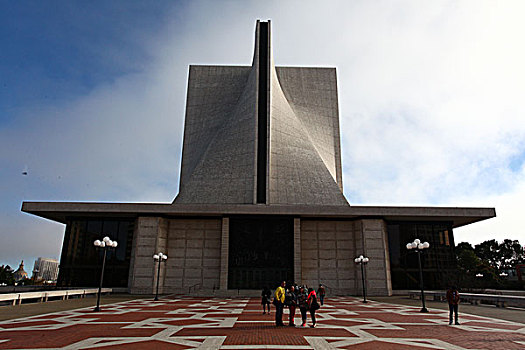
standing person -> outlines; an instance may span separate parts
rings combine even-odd
[[[318,294],[321,306],[324,304],[324,299],[326,292],[324,285],[320,284],[319,283],[319,287],[317,293]]]
[[[266,286],[265,286],[262,291],[261,296],[261,302],[263,310],[263,314],[266,314],[266,306],[268,311],[268,314],[270,314],[271,292],[270,289]]]
[[[455,286],[451,286],[447,291],[446,295],[449,306],[449,325],[453,324],[452,323],[453,318],[453,314],[454,312],[455,325],[459,325],[458,318],[458,306],[460,299],[459,293],[456,287]]]
[[[316,319],[315,315],[316,311],[320,308],[320,306],[317,300],[317,296],[315,291],[313,288],[309,288],[308,291],[309,293],[307,298],[308,308],[309,309],[312,321],[313,324],[309,327],[315,328],[316,326]]]
[[[284,306],[285,296],[285,289],[286,283],[283,281],[279,287],[276,290],[274,294],[274,302],[276,309],[276,314],[275,318],[276,326],[284,326],[282,319]]]
[[[297,295],[294,286],[291,286],[289,292],[289,301],[288,305],[289,311],[289,326],[291,327],[295,327],[294,319],[295,317],[295,313],[297,305]]]
[[[297,298],[297,303],[300,309],[302,320],[301,328],[302,327],[306,327],[307,317],[307,313],[308,305],[307,298],[308,296],[306,292],[305,286],[301,286],[298,293]]]

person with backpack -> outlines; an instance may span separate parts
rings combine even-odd
[[[297,303],[299,307],[301,314],[302,322],[301,327],[306,327],[307,319],[307,315],[308,305],[307,298],[308,296],[306,292],[305,286],[301,286],[300,288],[299,286],[299,291],[297,297]]]
[[[455,286],[451,286],[447,291],[446,296],[449,306],[449,325],[453,324],[452,323],[454,313],[455,322],[455,325],[459,325],[458,316],[458,306],[460,299],[459,293],[456,287]]]
[[[267,286],[263,288],[261,295],[261,302],[263,309],[263,315],[266,314],[266,306],[268,311],[268,314],[270,314],[271,293],[271,291]]]
[[[292,285],[285,295],[285,305],[288,307],[289,311],[289,326],[291,327],[295,327],[294,319],[295,317],[295,313],[297,305],[297,296],[295,291],[295,287]]]
[[[307,299],[308,308],[311,316],[312,322],[311,328],[315,328],[316,326],[316,319],[315,315],[316,311],[320,308],[320,306],[317,300],[317,296],[315,291],[313,288],[309,288],[308,291],[309,293]]]

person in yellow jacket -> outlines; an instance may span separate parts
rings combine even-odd
[[[284,310],[285,290],[286,283],[284,280],[276,290],[274,294],[274,302],[276,309],[276,314],[275,318],[276,326],[284,326],[282,319]]]

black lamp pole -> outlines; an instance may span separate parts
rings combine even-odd
[[[362,280],[363,290],[363,303],[367,303],[366,296],[366,287],[365,278],[364,273],[365,275],[364,263],[361,263]]]
[[[97,303],[95,308],[94,311],[100,311],[100,305],[101,291],[103,282],[105,266],[107,250],[107,246],[106,245],[103,249],[104,251],[103,256],[103,260],[101,274],[99,286],[97,296]]]
[[[158,301],[159,282],[160,278],[160,273],[161,259],[158,260],[158,264],[157,275],[156,292],[155,296],[154,301]]]
[[[363,303],[367,303],[366,296],[366,289],[365,274],[365,270],[364,266],[369,260],[369,258],[365,257],[362,255],[361,255],[353,260],[355,261],[355,262],[361,265],[362,284],[363,290]]]
[[[430,248],[429,247],[429,243],[427,242],[422,243],[419,239],[415,239],[412,243],[407,243],[406,247],[409,251],[413,249],[417,254],[418,258],[419,274],[421,294],[422,306],[420,312],[425,313],[429,312],[428,311],[425,304],[424,286],[423,281],[423,276],[421,260],[421,255],[424,249]]]
[[[100,281],[97,296],[97,304],[94,310],[96,312],[100,311],[100,305],[101,291],[103,282],[105,266],[106,261],[107,249],[110,248],[115,248],[117,247],[117,243],[116,241],[112,241],[109,237],[104,237],[103,241],[97,240],[93,243],[97,247],[103,248],[104,252],[103,253],[103,261],[102,265]]]
[[[160,280],[160,272],[161,264],[162,262],[167,260],[168,256],[164,254],[160,252],[160,253],[154,255],[153,257],[154,261],[157,261],[158,263],[157,272],[156,291],[154,301],[158,301],[159,284]]]
[[[416,249],[416,251],[418,258],[419,269],[420,285],[421,292],[422,308],[420,311],[420,312],[425,313],[429,312],[425,305],[425,297],[424,292],[423,277],[421,261],[421,256],[422,250],[418,249]]]

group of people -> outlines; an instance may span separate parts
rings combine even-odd
[[[284,308],[288,308],[289,312],[289,321],[288,326],[295,327],[295,314],[297,307],[300,310],[302,321],[301,327],[306,327],[307,323],[307,312],[310,313],[312,323],[309,327],[316,328],[316,312],[324,303],[324,299],[326,294],[326,290],[324,286],[320,284],[317,292],[312,288],[302,285],[303,286],[292,285],[286,289],[286,283],[284,280],[280,286],[276,289],[272,299],[272,291],[267,286],[263,289],[261,294],[262,298],[261,302],[263,310],[263,314],[270,314],[270,306],[273,300],[276,309],[275,316],[275,322],[277,327],[285,326],[283,320]],[[454,323],[459,326],[458,313],[458,305],[460,301],[460,296],[456,286],[450,286],[447,291],[446,296],[449,306],[449,324]]]
[[[289,312],[289,321],[288,326],[295,327],[295,314],[297,307],[300,310],[302,321],[301,327],[306,327],[307,323],[307,313],[309,311],[312,323],[309,327],[316,328],[316,319],[315,312],[324,304],[324,300],[326,293],[325,287],[321,284],[316,292],[313,288],[309,288],[303,285],[299,286],[293,284],[288,288],[286,288],[286,283],[284,280],[279,287],[277,287],[273,295],[273,303],[275,307],[275,322],[277,327],[285,326],[283,320],[284,308],[288,308]],[[263,309],[263,314],[270,313],[270,306],[272,302],[272,291],[266,286],[261,293],[262,298],[261,302]]]

